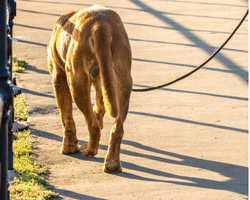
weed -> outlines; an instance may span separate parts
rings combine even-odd
[[[14,109],[15,107],[14,118],[16,119],[20,119],[26,121],[27,121],[27,120],[29,116],[28,109],[27,111],[26,105],[26,101],[22,96],[20,93],[19,95],[17,95],[14,99]]]
[[[17,59],[15,55],[13,58],[12,67],[12,71],[15,72],[24,72],[26,67],[28,64],[29,63],[24,60],[22,60],[18,58]]]

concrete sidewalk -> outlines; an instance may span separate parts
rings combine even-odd
[[[119,174],[106,174],[102,170],[113,120],[105,115],[99,152],[96,157],[87,158],[79,154],[67,156],[59,153],[62,140],[61,125],[46,61],[46,49],[54,25],[59,16],[69,11],[83,9],[97,3],[117,11],[124,22],[131,44],[133,57],[132,72],[134,87],[141,88],[163,84],[187,73],[206,59],[224,42],[246,12],[248,5],[247,0],[213,0],[209,1],[195,0],[122,0],[118,1],[110,0],[83,1],[77,0],[17,0],[17,15],[15,19],[14,33],[15,41],[13,54],[29,63],[25,73],[16,75],[18,79],[18,86],[23,88],[24,97],[26,98],[30,115],[29,122],[33,137],[40,140],[34,158],[48,167],[51,173],[47,177],[55,192],[60,194],[60,199],[112,199],[116,200],[139,199],[157,199],[190,200],[210,199],[226,200],[248,199],[248,18],[225,48],[210,63],[190,77],[167,88],[145,93],[132,93],[129,113],[125,125],[125,135],[122,143],[121,156],[123,172]],[[84,119],[74,106],[74,114],[80,145],[88,141],[88,134]]]

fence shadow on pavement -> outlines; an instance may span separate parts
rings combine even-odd
[[[41,93],[42,92],[38,92],[31,90],[23,88],[22,89],[22,93],[30,94],[38,96],[50,98],[55,99],[55,97],[53,93],[52,95]]]
[[[53,192],[59,193],[59,194],[64,196],[67,197],[75,199],[84,200],[106,200],[106,199],[94,197],[82,194],[81,194],[67,190],[61,189],[53,189]],[[65,198],[60,197],[58,198],[53,199],[56,200],[61,200]]]
[[[216,94],[203,92],[199,92],[184,90],[177,89],[163,88],[158,89],[160,90],[170,92],[184,93],[200,95],[215,97],[221,98],[232,99],[237,100],[248,101],[248,98],[233,96],[220,94]],[[143,85],[134,84],[132,85],[136,87],[147,88],[151,87],[153,86]]]
[[[129,1],[133,3],[142,9],[143,11],[148,13],[160,20],[164,23],[176,30],[184,37],[190,41],[202,50],[206,52],[210,55],[212,55],[214,51],[214,47],[211,46],[197,36],[188,29],[181,24],[175,21],[169,17],[149,6],[143,2],[139,0],[131,0]],[[227,68],[233,72],[236,75],[246,84],[247,84],[248,76],[248,72],[244,69],[232,61],[232,60],[221,53],[214,58],[216,59]]]
[[[248,133],[248,131],[247,129],[243,129],[237,128],[226,126],[214,124],[202,122],[199,122],[191,120],[178,118],[161,115],[148,113],[147,113],[135,111],[130,111],[127,113],[132,114],[147,116],[157,118],[169,120],[176,121],[184,123],[189,123],[195,125],[199,125],[207,127],[211,127],[221,129],[233,131],[244,133]]]

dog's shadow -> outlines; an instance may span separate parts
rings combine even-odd
[[[118,174],[113,175],[121,177],[128,179],[133,179],[137,180],[153,182],[170,183],[183,186],[187,186],[200,188],[213,189],[233,192],[244,195],[248,195],[248,167],[241,166],[233,164],[225,163],[187,156],[162,150],[141,144],[142,143],[126,140],[122,140],[122,145],[126,145],[135,148],[139,149],[141,151],[148,151],[150,154],[144,153],[131,151],[122,148],[120,152],[121,154],[138,158],[142,158],[147,159],[147,162],[154,161],[166,164],[170,164],[179,166],[196,168],[201,170],[205,170],[213,172],[225,177],[224,181],[212,180],[208,178],[199,178],[196,176],[188,176],[183,176],[170,173],[161,170],[153,169],[147,166],[140,165],[125,161],[121,160],[121,163],[123,168],[123,172]],[[79,153],[76,154],[69,154],[68,156],[81,160],[85,162],[89,162],[104,163],[104,157],[87,157]],[[57,141],[62,141],[62,137],[54,134],[33,129],[32,134],[50,139]],[[106,151],[109,146],[100,144],[100,149]],[[79,140],[79,146],[87,142],[85,141]],[[174,157],[172,159],[168,157]],[[157,176],[159,178],[154,178]]]
[[[187,176],[182,176],[174,174],[159,170],[153,169],[147,166],[140,166],[136,164],[120,160],[123,168],[123,173],[116,173],[112,175],[122,177],[128,179],[132,179],[144,181],[155,182],[169,183],[186,186],[196,187],[201,188],[221,190],[233,192],[238,193],[244,195],[248,195],[248,168],[242,166],[225,163],[197,158],[178,154],[165,151],[147,146],[140,143],[127,140],[123,140],[122,143],[123,145],[127,145],[144,150],[151,152],[150,155],[121,149],[121,154],[123,154],[131,156],[144,158],[150,160],[161,162],[168,164],[182,165],[183,166],[197,168],[202,170],[206,170],[217,173],[225,177],[227,177],[227,181],[223,181],[211,180],[208,178],[202,178]],[[87,162],[93,162],[104,163],[104,157],[85,157],[80,153],[68,155]],[[107,150],[108,147],[105,145],[100,145],[100,149]],[[146,176],[139,175],[135,172],[143,172]],[[166,156],[170,156],[177,159],[163,158]],[[87,143],[80,140],[80,144]],[[152,153],[158,154],[153,156]],[[157,155],[162,154],[162,157]],[[160,178],[155,178],[156,175]],[[150,177],[154,176],[154,178]],[[133,171],[134,173],[130,172]]]

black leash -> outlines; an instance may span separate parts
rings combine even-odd
[[[132,89],[132,91],[137,92],[144,92],[159,89],[173,84],[189,76],[195,72],[200,69],[205,65],[219,53],[221,49],[225,46],[235,33],[241,25],[247,16],[248,14],[249,9],[248,8],[245,14],[242,19],[234,30],[227,39],[212,55],[205,61],[200,65],[198,66],[194,69],[188,73],[168,83],[154,87],[151,87],[143,89]]]

